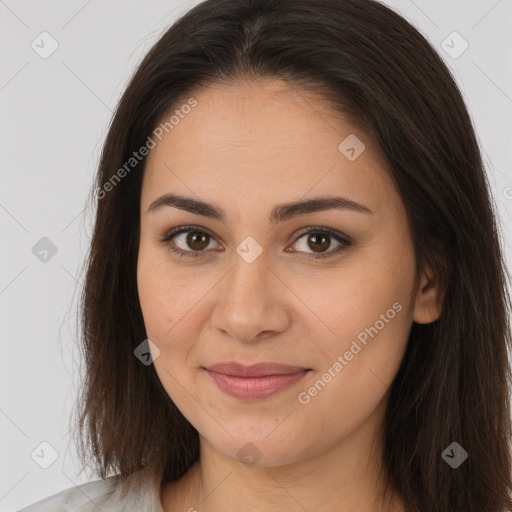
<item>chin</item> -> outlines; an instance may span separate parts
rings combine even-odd
[[[284,428],[277,436],[277,430],[269,435],[270,429],[260,431],[259,435],[246,433],[244,436],[241,432],[233,433],[233,438],[225,432],[216,438],[208,438],[208,444],[218,452],[249,467],[273,467],[284,466],[288,464],[296,462],[305,456],[305,449],[304,440],[300,440],[299,436],[295,436]],[[255,431],[253,426],[247,430]]]

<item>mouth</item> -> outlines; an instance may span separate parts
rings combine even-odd
[[[302,379],[312,370],[307,368],[273,363],[260,363],[249,366],[245,366],[234,362],[216,364],[207,368],[201,367],[213,380],[220,390],[233,397],[245,400],[254,400],[263,399],[274,395],[293,385]]]

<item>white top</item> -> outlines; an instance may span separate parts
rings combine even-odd
[[[72,487],[37,502],[17,512],[140,512],[164,512],[161,504],[158,490],[149,488],[141,495],[136,496],[130,492],[125,496],[124,501],[121,497],[121,486],[115,474],[105,480],[97,480]]]

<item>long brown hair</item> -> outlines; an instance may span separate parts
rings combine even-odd
[[[82,347],[85,363],[85,375],[77,410],[78,444],[84,464],[92,458],[102,479],[117,472],[124,480],[135,474],[156,485],[178,479],[199,459],[199,434],[175,406],[160,383],[153,365],[145,366],[133,354],[146,335],[138,297],[136,275],[139,234],[140,196],[145,157],[129,168],[125,166],[135,151],[144,146],[158,123],[196,89],[215,82],[257,78],[282,79],[294,86],[321,92],[333,108],[370,137],[383,156],[406,209],[411,230],[418,270],[431,267],[446,288],[442,316],[428,325],[413,324],[402,364],[392,383],[384,429],[386,469],[390,483],[412,512],[498,512],[512,510],[511,489],[510,345],[508,281],[487,179],[472,123],[456,82],[435,50],[419,32],[392,9],[372,0],[206,0],[181,17],[157,42],[139,65],[116,109],[104,145],[95,184],[96,218],[81,304]],[[442,453],[455,441],[470,455],[456,470],[443,460]],[[142,486],[142,479],[131,483]]]

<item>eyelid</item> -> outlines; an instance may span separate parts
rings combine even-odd
[[[303,228],[297,233],[293,235],[294,239],[293,244],[297,243],[304,235],[315,233],[324,233],[335,239],[340,245],[336,249],[321,253],[304,253],[304,251],[297,251],[298,254],[306,254],[310,256],[301,256],[306,259],[320,259],[326,257],[333,256],[343,250],[353,245],[351,238],[336,230],[325,226],[308,226]],[[184,225],[178,226],[166,231],[162,238],[159,239],[160,242],[165,243],[169,242],[172,238],[181,234],[193,231],[204,233],[216,241],[217,237],[208,229],[195,225]],[[177,253],[184,257],[189,257],[193,258],[200,257],[205,257],[211,250],[196,251],[192,250],[184,250],[178,248],[171,251]]]
[[[329,235],[337,239],[339,239],[343,242],[347,244],[352,244],[353,242],[350,237],[339,231],[332,228],[325,226],[313,225],[302,228],[294,235],[295,238],[295,242],[300,238],[306,234],[313,233],[324,233]]]
[[[165,243],[169,241],[173,237],[183,233],[191,232],[192,231],[203,232],[208,235],[217,241],[217,237],[209,230],[200,226],[190,225],[184,225],[182,226],[178,226],[169,230],[167,230],[160,241]]]

